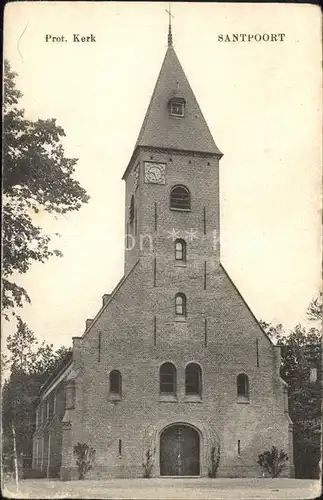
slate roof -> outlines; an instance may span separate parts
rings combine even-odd
[[[44,383],[41,387],[40,389],[40,393],[43,393],[45,389],[49,387],[58,377],[66,368],[72,361],[73,357],[73,353],[71,348],[70,350],[68,350],[64,357],[61,361],[51,373]]]
[[[207,124],[173,47],[169,46],[166,53],[161,69],[145,118],[135,146],[144,146],[175,149],[202,152],[223,155],[215,143]],[[185,116],[182,118],[169,115],[168,104],[168,100],[176,95],[182,97],[186,100]]]

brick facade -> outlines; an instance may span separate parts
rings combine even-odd
[[[219,161],[222,155],[210,138],[206,137],[206,147],[192,136],[192,150],[183,149],[182,141],[186,118],[168,117],[164,107],[159,124],[167,128],[168,120],[177,120],[178,137],[171,136],[174,143],[164,143],[165,132],[160,139],[160,146],[144,144],[145,130],[141,131],[135,150],[124,176],[126,184],[126,232],[131,233],[130,248],[125,249],[125,276],[112,293],[103,297],[103,305],[95,318],[88,322],[84,335],[73,339],[73,361],[41,392],[42,404],[55,392],[60,395],[55,399],[63,405],[66,391],[70,391],[66,397],[74,399],[65,412],[60,405],[57,415],[47,426],[52,429],[50,444],[54,454],[48,453],[48,440],[44,439],[42,468],[47,467],[46,456],[50,459],[49,469],[59,462],[61,479],[78,477],[72,448],[79,442],[85,442],[96,450],[95,464],[88,477],[98,478],[119,477],[142,477],[146,451],[151,450],[154,461],[152,476],[160,476],[160,436],[164,429],[175,424],[190,426],[198,431],[200,476],[206,476],[211,463],[212,447],[220,450],[218,477],[260,476],[261,472],[256,462],[258,454],[274,445],[285,450],[290,458],[285,474],[293,476],[291,423],[288,413],[286,384],[279,376],[280,355],[262,329],[220,262]],[[166,55],[163,68],[173,68],[184,96],[187,115],[196,106],[171,46]],[[169,361],[176,367],[176,393],[169,396],[160,393],[160,366]],[[201,367],[201,393],[195,396],[185,394],[185,368],[192,361]],[[173,185],[184,185],[190,190],[191,206],[189,211],[170,210],[170,195]],[[164,184],[145,182],[145,162],[153,162],[165,165],[166,173]],[[162,70],[144,126],[149,127],[149,115],[154,102],[170,99]],[[117,369],[123,378],[120,398],[109,391],[109,373]],[[48,431],[44,423],[37,426],[34,443],[34,466],[39,468],[39,444]],[[244,398],[237,395],[237,375],[246,374],[249,380],[249,396]],[[186,240],[186,262],[175,261],[175,237]],[[186,295],[186,316],[178,317],[175,313],[175,295],[180,292]],[[133,196],[134,222],[129,221],[129,212]],[[139,169],[139,183],[135,184],[134,169]],[[196,129],[205,130],[204,122]]]

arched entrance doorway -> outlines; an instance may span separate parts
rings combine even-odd
[[[176,424],[166,428],[161,434],[160,439],[160,476],[200,476],[200,440],[198,432],[190,426],[183,424]]]

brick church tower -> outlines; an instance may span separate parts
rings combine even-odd
[[[215,143],[172,45],[172,35],[170,29],[166,55],[132,156],[123,176],[126,184],[126,239],[124,276],[111,294],[104,295],[102,307],[93,320],[88,320],[84,335],[73,338],[73,354],[59,370],[51,376],[42,389],[34,441],[34,466],[49,476],[59,474],[62,479],[75,478],[77,474],[73,449],[78,442],[86,443],[96,450],[95,461],[89,477],[98,478],[121,477],[141,477],[150,467],[152,476],[206,476],[214,460],[219,459],[217,477],[261,476],[257,455],[274,445],[284,450],[290,458],[284,474],[293,476],[292,426],[288,413],[286,384],[279,376],[280,359],[279,351],[266,335],[220,262],[219,161],[222,155]]]

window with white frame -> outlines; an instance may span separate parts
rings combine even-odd
[[[186,242],[182,239],[177,239],[175,242],[175,261],[178,263],[185,263],[186,261]]]
[[[187,313],[187,311],[186,306],[187,306],[186,302],[186,298],[185,294],[181,293],[177,293],[175,296],[175,316],[185,318]]]
[[[184,117],[185,113],[185,99],[182,97],[178,96],[174,96],[169,100],[168,105],[169,109],[169,113],[171,116]]]
[[[184,117],[184,103],[176,102],[171,102],[170,107],[170,114],[172,115]]]

